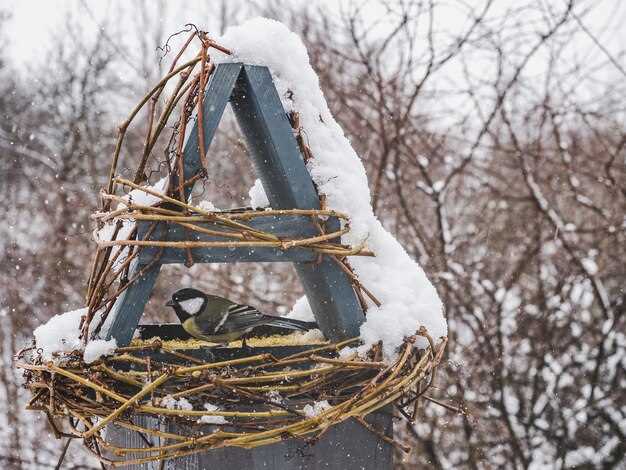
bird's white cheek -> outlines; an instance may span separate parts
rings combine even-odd
[[[204,299],[200,298],[192,298],[184,301],[180,301],[179,304],[184,311],[190,315],[194,315],[198,313],[202,307],[203,303],[204,303]]]

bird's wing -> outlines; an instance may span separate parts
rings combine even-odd
[[[261,313],[251,306],[235,304],[230,307],[223,315],[219,322],[215,327],[213,331],[214,334],[226,334],[231,332],[246,331],[264,324],[268,322],[268,316]]]

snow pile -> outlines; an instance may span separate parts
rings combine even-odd
[[[233,56],[224,56],[223,61],[243,62],[269,66],[286,111],[294,110],[300,113],[300,121],[308,137],[307,141],[314,157],[306,164],[321,194],[326,194],[328,207],[347,214],[351,219],[351,230],[342,240],[355,246],[364,241],[377,257],[351,257],[350,262],[363,284],[373,291],[383,305],[379,308],[372,304],[367,313],[367,321],[361,326],[361,335],[367,347],[383,339],[385,355],[390,358],[406,336],[412,335],[423,325],[435,339],[448,334],[442,304],[435,290],[422,269],[406,252],[393,236],[386,231],[373,213],[369,188],[364,166],[340,127],[331,114],[320,88],[318,77],[310,65],[307,51],[300,38],[279,22],[263,18],[255,18],[241,25],[229,28],[219,42],[234,52]],[[295,317],[311,316],[307,302],[300,300],[294,312]]]
[[[34,330],[34,335],[37,348],[42,350],[42,356],[48,360],[52,359],[52,352],[61,352],[68,353],[73,351],[82,349],[79,326],[81,317],[87,313],[87,309],[84,308],[53,316],[49,321],[41,325]]]
[[[96,242],[116,240],[128,240],[135,226],[135,221],[124,219],[119,221],[121,224],[116,236],[114,237],[116,226],[119,220],[111,220],[106,222],[103,227],[93,232],[93,237]],[[111,249],[110,259],[113,259],[117,256],[112,267],[113,272],[116,272],[120,269],[130,252],[131,247],[125,246],[113,246]],[[119,255],[117,254],[119,250],[123,250]]]
[[[341,359],[346,360],[350,359],[358,352],[356,348],[345,346],[347,347],[344,347],[340,350],[338,355],[340,360]]]
[[[94,231],[94,239],[96,242],[113,240],[114,237],[117,220],[110,220],[105,223],[101,229]],[[120,240],[128,239],[135,225],[134,221],[125,219],[118,221],[122,224],[115,238],[115,239]]]
[[[267,398],[270,403],[279,404],[279,405],[284,403],[284,399],[280,393],[278,391],[274,390],[270,390],[270,391],[266,393]]]
[[[135,221],[126,219],[115,219],[105,222],[103,227],[93,232],[93,237],[96,242],[119,240],[128,240],[135,226]],[[129,203],[139,205],[148,206],[152,206],[161,201],[158,197],[147,193],[139,189],[134,189],[122,198],[124,200],[118,204],[117,209],[122,209],[128,206]],[[113,272],[117,272],[124,262],[130,252],[130,246],[114,246],[111,248],[110,259],[117,257],[112,268]],[[148,189],[161,194],[166,194],[170,178],[166,176],[150,186],[144,186]],[[116,227],[119,222],[121,226],[114,238]],[[122,252],[118,257],[117,252],[122,249]]]
[[[203,424],[225,424],[229,422],[222,416],[209,415],[205,415],[200,418],[197,422]],[[219,411],[218,407],[210,403],[205,403],[204,406],[205,409],[210,412],[214,412]]]
[[[269,201],[264,189],[264,188],[260,179],[256,179],[254,184],[249,192],[250,204],[251,208],[265,208],[270,206]]]
[[[325,338],[321,330],[317,329],[312,329],[299,333],[299,344],[313,344],[325,341]]]
[[[87,308],[80,309],[53,316],[50,320],[36,328],[34,331],[34,336],[36,344],[36,348],[42,352],[42,357],[47,360],[53,360],[53,353],[69,353],[73,351],[83,351],[83,346],[80,336],[80,321],[82,316],[87,314]],[[84,350],[83,358],[86,363],[91,363],[103,356],[112,353],[117,346],[114,339],[107,341],[97,339],[88,342]]]
[[[327,400],[322,400],[324,401],[315,402],[311,405],[312,404],[307,404],[302,410],[307,418],[312,418],[317,416],[327,409],[331,408],[331,406]]]
[[[177,400],[170,395],[167,395],[160,400],[160,405],[168,409],[175,410],[180,410],[189,411],[193,410],[193,407],[189,401],[183,397]]]
[[[209,212],[218,212],[221,210],[215,206],[212,201],[207,200],[203,200],[198,203],[199,208]]]
[[[122,198],[131,204],[146,206],[153,206],[162,200],[158,197],[139,189],[134,189]],[[147,189],[160,194],[166,194],[169,183],[169,177],[165,176],[158,181],[153,185],[145,186]],[[127,205],[121,202],[118,206],[118,209],[125,207]]]
[[[315,320],[306,296],[302,296],[296,301],[291,310],[286,316],[295,319],[305,321],[310,321]]]
[[[116,340],[113,338],[107,341],[99,339],[90,341],[85,348],[83,355],[83,359],[85,363],[89,364],[97,360],[102,357],[113,353],[117,347]]]
[[[93,233],[95,242],[104,241],[111,241],[115,232],[116,224],[121,221],[122,225],[115,238],[117,240],[127,240],[136,224],[133,220],[121,219],[108,220],[103,227]],[[161,200],[157,197],[138,189],[134,189],[122,198],[124,200],[118,204],[117,209],[122,209],[126,207],[128,203],[146,206],[153,206]],[[169,177],[164,177],[152,186],[144,186],[148,189],[161,194],[165,194],[167,190],[169,182]],[[120,247],[113,247],[114,250]],[[112,253],[111,257],[115,256]]]

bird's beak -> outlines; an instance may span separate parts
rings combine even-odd
[[[172,307],[175,305],[174,301],[170,299],[171,300],[167,300],[169,301],[164,305]]]

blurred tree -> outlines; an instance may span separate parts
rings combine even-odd
[[[364,161],[370,180],[376,214],[435,281],[446,308],[451,333],[446,361],[428,398],[450,405],[422,404],[422,420],[410,426],[398,420],[397,432],[416,450],[396,459],[399,468],[620,468],[626,455],[625,336],[626,191],[623,50],[614,56],[587,23],[600,4],[585,0],[555,3],[527,0],[506,5],[501,2],[438,2],[410,0],[343,1],[336,10],[325,5],[268,0],[248,4],[221,2],[211,10],[219,30],[247,15],[258,13],[284,21],[304,39],[330,106]],[[54,313],[82,304],[86,263],[91,251],[89,216],[108,167],[116,124],[159,73],[157,47],[167,39],[157,15],[176,14],[165,1],[157,8],[144,1],[128,7],[139,23],[130,33],[110,10],[95,30],[85,29],[82,18],[71,19],[50,46],[46,58],[19,75],[7,58],[0,55],[0,149],[0,205],[5,221],[0,227],[0,315],[5,319],[0,330],[0,358],[6,365],[37,324]],[[192,267],[182,281],[259,305],[269,311],[282,311],[301,293],[291,270],[282,266]],[[61,443],[40,440],[39,425],[23,413],[18,378],[10,367],[0,367],[0,436],[0,454],[10,467],[34,468],[55,461]],[[253,178],[235,125],[231,120],[210,148],[209,180],[193,197],[212,200],[219,207],[245,206]],[[172,289],[172,277],[163,276],[148,313],[156,320],[167,319],[160,305]],[[132,159],[142,150],[141,120],[130,136],[125,158]],[[88,462],[77,450],[70,455],[76,465]],[[620,2],[609,0],[603,4],[619,10]],[[151,168],[150,178],[157,178],[160,168]]]

